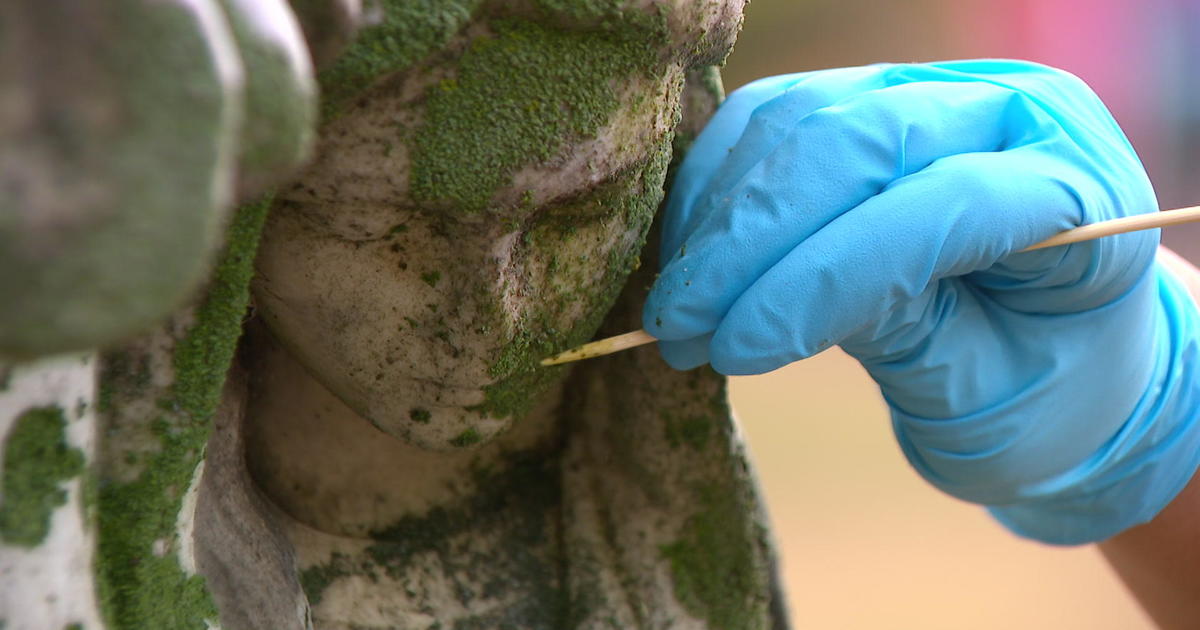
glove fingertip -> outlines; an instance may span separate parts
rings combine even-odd
[[[778,352],[780,344],[770,344],[769,346],[740,339],[723,325],[714,335],[709,351],[709,359],[714,370],[724,375],[750,375],[761,374],[775,370],[795,360]]]
[[[712,335],[704,335],[696,338],[674,341],[659,341],[658,344],[661,356],[668,365],[677,370],[690,370],[705,364],[709,362],[709,345]]]
[[[714,320],[715,314],[710,305],[711,300],[688,280],[683,278],[683,272],[688,271],[673,262],[664,268],[649,294],[644,305],[642,314],[643,328],[654,337],[671,341],[688,339],[710,333],[715,326]]]

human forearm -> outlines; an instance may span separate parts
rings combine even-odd
[[[1197,475],[1171,503],[1150,522],[1132,528],[1099,544],[1103,554],[1138,600],[1159,626],[1165,630],[1193,628],[1200,619],[1200,498],[1200,480]],[[1167,249],[1161,247],[1157,261],[1187,287],[1195,302],[1200,303],[1200,270]]]

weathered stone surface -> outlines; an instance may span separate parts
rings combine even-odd
[[[231,372],[221,403],[213,419],[213,432],[205,450],[204,470],[195,508],[194,543],[197,570],[206,577],[206,584],[218,608],[220,625],[227,630],[304,630],[311,627],[308,602],[298,580],[295,555],[282,527],[284,518],[275,507],[265,500],[253,483],[246,469],[242,424],[246,408],[246,376],[236,364]]]
[[[6,297],[0,312],[0,355],[23,357],[110,344],[158,321],[192,292],[205,273],[231,194],[237,128],[241,112],[242,74],[236,48],[222,13],[212,0],[139,0],[42,2],[19,0],[0,6],[0,186],[0,293]]]

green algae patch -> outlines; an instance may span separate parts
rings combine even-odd
[[[703,451],[714,433],[714,425],[711,418],[701,415],[679,417],[675,414],[664,411],[659,414],[663,421],[664,433],[667,442],[671,447],[676,448],[685,445],[697,451]]]
[[[713,630],[760,630],[755,605],[761,590],[758,575],[761,570],[753,555],[752,546],[746,538],[744,508],[733,489],[723,483],[697,489],[699,510],[685,523],[678,541],[661,547],[660,551],[670,564],[676,595],[689,612],[707,621]]]
[[[415,200],[443,204],[471,213],[485,209],[494,192],[511,181],[512,176],[521,166],[544,162],[560,154],[570,138],[591,137],[611,119],[619,104],[615,81],[635,73],[650,71],[656,58],[657,34],[638,29],[571,32],[511,18],[491,22],[494,35],[477,37],[459,60],[456,77],[444,79],[429,89],[424,122],[418,130],[412,148],[411,188]]]
[[[207,295],[196,309],[195,322],[176,346],[173,361],[175,380],[166,399],[159,401],[161,416],[148,421],[150,432],[158,441],[158,450],[147,456],[143,471],[132,482],[101,481],[99,492],[99,588],[104,611],[112,630],[163,628],[205,630],[218,614],[201,576],[185,574],[177,559],[176,524],[185,493],[202,458],[226,377],[241,330],[241,323],[250,299],[248,287],[259,236],[271,199],[240,207],[228,231],[227,243],[217,265]],[[126,388],[129,375],[107,374],[113,389]]]
[[[463,448],[478,444],[482,439],[482,437],[475,428],[468,428],[455,437],[450,440],[451,445],[459,448]]]
[[[436,288],[437,285],[441,278],[441,275],[439,271],[431,271],[420,274],[420,277],[423,282],[432,288]]]
[[[405,581],[420,556],[435,555],[446,572],[465,578],[452,593],[465,610],[479,596],[506,601],[506,605],[438,627],[550,629],[566,627],[569,596],[559,582],[561,567],[557,558],[559,512],[562,492],[558,456],[554,451],[536,449],[508,454],[500,463],[473,468],[472,479],[476,492],[449,505],[431,509],[425,515],[405,517],[369,535],[375,541],[360,554],[333,553],[327,562],[305,568],[301,573],[302,586],[315,608],[324,598],[325,591],[339,579],[348,576]],[[481,582],[477,587],[466,586],[489,572],[506,578]],[[488,538],[504,542],[496,546],[476,544]]]
[[[338,58],[336,62],[318,75],[322,93],[322,117],[327,120],[335,116],[349,101],[362,94],[379,78],[390,73],[406,69],[450,40],[471,18],[482,0],[381,0],[376,4],[383,14],[380,22],[362,29],[353,42]]]
[[[366,550],[377,567],[394,578],[402,578],[414,555],[425,553],[452,556],[463,537],[476,532],[494,533],[504,544],[494,551],[468,554],[456,569],[470,575],[498,565],[506,565],[511,579],[487,587],[479,595],[495,597],[509,591],[524,592],[525,596],[500,610],[460,623],[479,623],[488,628],[563,628],[567,595],[558,582],[558,562],[553,559],[557,534],[554,530],[561,498],[558,456],[540,450],[511,453],[503,462],[473,470],[474,494],[453,506],[433,509],[423,517],[407,517],[382,530],[372,533],[377,542]],[[475,595],[461,591],[456,596],[466,606]],[[548,556],[536,550],[548,549],[552,552]]]
[[[53,511],[67,502],[67,493],[60,485],[84,472],[85,457],[80,450],[69,447],[66,442],[66,420],[60,407],[42,407],[28,410],[19,417],[7,437],[4,454],[3,479],[3,501],[0,505],[0,537],[7,543],[31,548],[40,544],[48,534]]]
[[[323,598],[324,591],[338,578],[359,573],[351,567],[349,555],[334,552],[328,564],[310,566],[299,573],[300,584],[311,606],[316,607]]]

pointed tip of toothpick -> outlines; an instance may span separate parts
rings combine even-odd
[[[639,330],[588,343],[541,360],[541,366],[549,366],[572,362],[601,356],[642,345],[656,341],[657,340],[643,330]]]

